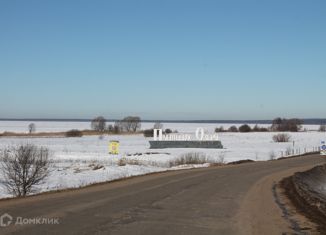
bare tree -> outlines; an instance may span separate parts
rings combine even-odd
[[[44,179],[48,176],[49,172],[50,163],[49,156],[50,154],[48,148],[39,148],[34,145],[28,144],[24,145],[21,145],[10,149],[6,149],[3,153],[2,157],[2,167],[4,175],[4,184],[10,194],[20,197],[25,196],[30,193],[34,191],[34,186],[35,186],[43,182]]]
[[[289,131],[293,132],[297,132],[301,130],[302,128],[303,121],[299,119],[295,118],[291,119],[289,119],[288,122],[288,127]]]
[[[96,131],[102,132],[105,131],[106,127],[106,119],[104,117],[100,116],[99,116],[95,118],[94,118],[91,123],[91,128]]]
[[[36,129],[36,125],[34,123],[30,123],[28,126],[28,128],[29,134],[30,134],[34,133]]]
[[[320,125],[319,130],[321,132],[326,132],[326,125]]]
[[[153,127],[153,129],[163,129],[163,124],[159,122],[156,122]]]
[[[279,117],[277,118],[275,118],[272,122],[271,130],[272,129],[274,131],[280,131],[282,128],[283,122],[284,124],[284,119],[283,119]]]
[[[129,117],[125,117],[121,122],[121,124],[124,130],[128,132],[136,132],[139,128],[140,130],[141,125],[141,121],[140,117],[132,116],[127,116]]]

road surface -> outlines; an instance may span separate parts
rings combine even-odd
[[[130,234],[134,235],[141,234],[175,234],[182,235],[219,234],[223,235],[244,234],[292,234],[289,223],[282,216],[282,211],[275,202],[272,190],[273,185],[282,178],[292,174],[297,171],[303,171],[325,162],[325,158],[315,155],[300,157],[275,161],[249,163],[237,165],[168,172],[138,177],[115,182],[102,184],[81,189],[56,193],[52,193],[20,199],[0,201],[0,216],[5,213],[13,217],[11,225],[4,227],[0,227],[0,234],[79,234]],[[24,219],[19,222],[30,220],[29,225],[16,224],[18,216]],[[52,218],[40,225],[34,218]],[[8,222],[9,218],[5,218],[3,222]]]

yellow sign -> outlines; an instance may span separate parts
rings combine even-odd
[[[109,154],[113,154],[115,155],[119,154],[119,141],[110,141],[109,144]]]

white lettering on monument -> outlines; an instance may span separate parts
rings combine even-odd
[[[201,141],[219,141],[218,134],[205,134],[204,129],[202,128],[197,128],[195,134],[196,135],[186,134],[179,134],[175,133],[171,134],[163,134],[163,130],[161,129],[154,129],[154,141],[190,141],[194,140]]]

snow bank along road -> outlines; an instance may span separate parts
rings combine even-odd
[[[77,190],[35,196],[27,198],[0,201],[0,215],[7,213],[12,217],[12,223],[6,227],[0,227],[0,234],[135,234],[220,234],[224,235],[241,234],[292,234],[291,225],[282,216],[282,211],[275,202],[272,189],[274,184],[283,178],[292,174],[297,171],[303,171],[325,162],[325,158],[315,155],[301,157],[274,161],[249,163],[230,166],[205,168],[162,173],[137,177],[125,180],[93,186]],[[57,218],[59,224],[44,224],[40,225],[33,223],[23,225],[14,223],[17,217],[27,218]]]

